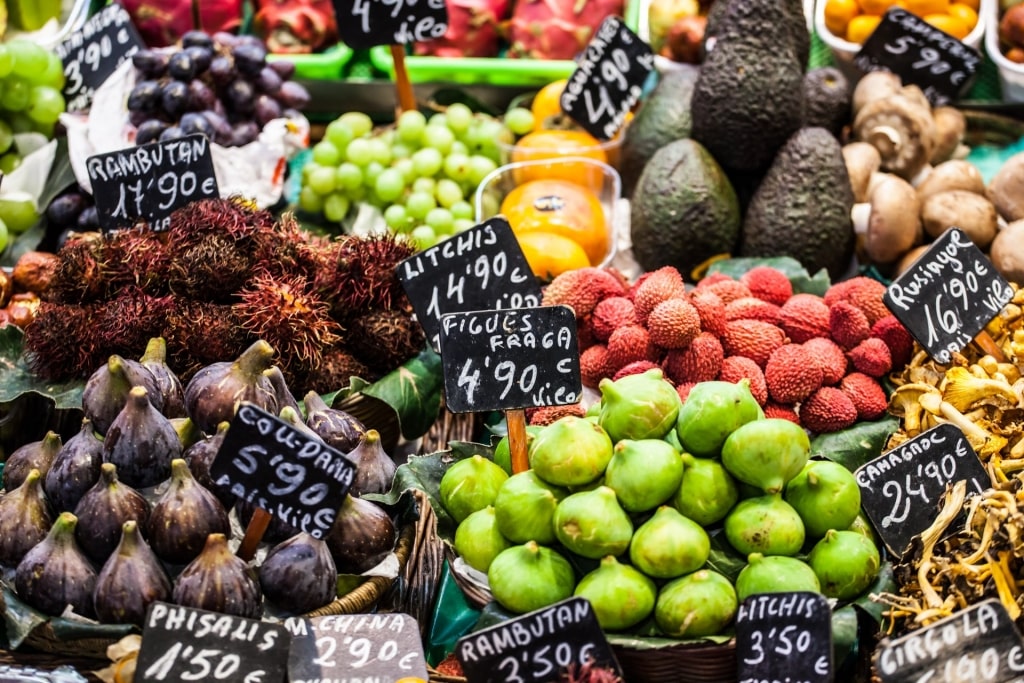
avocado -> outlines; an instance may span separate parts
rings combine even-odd
[[[805,103],[803,127],[823,127],[839,138],[845,125],[851,121],[852,89],[848,80],[838,68],[829,66],[813,68],[805,73],[803,81],[803,90]]]
[[[809,62],[811,40],[801,0],[716,0],[708,11],[704,42],[705,55],[720,41],[738,38],[757,43],[764,51],[777,51],[784,44],[793,51],[802,72]]]
[[[736,194],[723,170],[708,150],[695,140],[684,138],[669,143],[656,152],[646,165],[638,180],[631,203],[631,234],[633,254],[639,265],[646,271],[652,271],[664,266],[673,265],[685,278],[694,267],[714,256],[735,251],[741,220]]]
[[[624,196],[630,197],[644,166],[657,150],[673,140],[689,137],[691,127],[690,102],[699,70],[696,65],[680,64],[678,68],[674,68],[663,75],[627,128],[619,154],[619,166]]]
[[[850,213],[855,200],[839,142],[830,132],[820,127],[807,127],[799,130],[783,145],[751,200],[744,217],[739,255],[746,257],[790,256],[797,259],[811,273],[826,268],[835,282],[848,268],[853,253],[855,238]]]

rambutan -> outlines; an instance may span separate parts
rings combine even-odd
[[[284,213],[272,229],[260,230],[252,236],[254,260],[258,269],[263,269],[277,276],[288,275],[301,275],[308,278],[315,278],[316,274],[322,270],[331,267],[331,260],[335,255],[331,246],[331,239],[325,236],[315,235],[303,229],[292,213]]]
[[[108,286],[101,266],[102,250],[101,239],[97,233],[90,233],[96,237],[79,236],[68,240],[57,253],[58,263],[46,295],[47,300],[64,304],[93,302],[106,296]]]
[[[792,297],[780,307],[778,324],[792,341],[796,343],[802,343],[814,338],[829,338],[829,308],[821,297],[806,293],[799,293]]]
[[[621,279],[615,274],[597,267],[587,267],[579,269],[567,271],[554,278],[543,290],[542,305],[546,306],[557,305],[567,305],[572,308],[578,320],[589,317],[599,302],[606,298],[624,295],[624,287]]]
[[[617,370],[612,377],[613,381],[629,375],[640,374],[648,370],[661,367],[653,362],[645,360],[640,360],[628,364]],[[666,381],[670,381],[666,376]]]
[[[724,353],[722,345],[719,339],[711,333],[701,331],[686,348],[670,350],[665,356],[661,365],[666,377],[677,384],[692,382],[712,381],[719,376],[723,361]]]
[[[138,286],[124,287],[116,296],[96,306],[96,316],[95,325],[107,355],[115,353],[127,357],[137,357],[143,354],[150,338],[162,336],[169,315],[173,307],[172,297],[168,295],[157,297],[149,295]]]
[[[658,304],[652,309],[647,317],[646,325],[652,342],[664,349],[679,349],[686,348],[701,332],[699,313],[695,307],[684,298],[671,298]]]
[[[227,303],[249,280],[256,260],[242,242],[234,240],[224,234],[206,233],[177,248],[167,271],[167,283],[171,291],[178,295],[200,300]]]
[[[698,288],[689,293],[689,300],[698,312],[702,330],[709,332],[721,338],[725,332],[725,304],[715,293],[705,289]]]
[[[883,389],[877,380],[861,372],[853,372],[843,378],[839,386],[840,390],[850,398],[857,410],[859,420],[874,420],[885,414],[888,407],[888,401]]]
[[[614,372],[609,362],[607,345],[602,344],[595,344],[583,350],[580,355],[580,365],[582,384],[592,388],[597,388],[601,379],[612,376]]]
[[[257,338],[241,326],[240,321],[231,305],[191,300],[181,297],[172,297],[173,307],[168,314],[164,337],[167,341],[169,363],[184,383],[201,367],[214,362],[234,359]]]
[[[839,301],[846,301],[854,305],[864,313],[871,325],[891,313],[882,300],[886,290],[886,286],[877,280],[864,276],[857,276],[836,283],[827,290],[824,296],[825,301],[830,307]]]
[[[320,362],[303,376],[297,378],[289,384],[322,394],[348,388],[352,377],[357,377],[368,382],[376,381],[381,376],[372,370],[364,363],[353,355],[340,344],[336,344],[322,352],[322,358]]]
[[[425,334],[420,323],[412,318],[411,314],[398,310],[379,309],[348,319],[345,337],[347,347],[352,353],[379,374],[386,374],[423,350],[425,343]]]
[[[689,394],[697,384],[696,382],[687,382],[676,385],[676,391],[682,403],[685,403]]]
[[[706,289],[716,294],[727,305],[731,302],[741,298],[753,296],[751,291],[745,283],[729,278],[731,279],[723,279],[706,286]]]
[[[755,297],[744,297],[734,300],[725,305],[725,314],[726,320],[733,320],[744,319],[759,320],[777,325],[780,320],[780,307],[774,304]]]
[[[801,424],[799,416],[793,406],[775,403],[769,400],[762,408],[766,418],[785,419],[796,424]]]
[[[742,356],[731,356],[723,360],[718,378],[721,381],[736,383],[743,379],[748,379],[751,393],[760,406],[764,406],[768,402],[769,394],[764,373],[758,365],[750,359]]]
[[[856,370],[875,378],[880,378],[887,374],[892,368],[891,355],[887,346],[884,341],[876,337],[869,337],[848,352],[849,359]]]
[[[807,398],[799,407],[799,413],[800,423],[807,429],[815,433],[825,433],[839,431],[851,426],[857,421],[858,415],[856,407],[847,395],[837,387],[821,387]]]
[[[829,307],[829,324],[830,336],[838,345],[847,350],[852,349],[870,336],[870,325],[866,316],[858,307],[846,301],[838,301]]]
[[[35,314],[35,318],[25,329],[23,342],[27,364],[34,374],[45,380],[56,381],[88,376],[108,358],[95,323],[95,305],[62,304],[42,301]]]
[[[612,333],[607,343],[609,367],[612,375],[619,369],[632,362],[642,360],[657,361],[659,354],[657,347],[651,341],[647,329],[639,325],[629,325],[619,328]]]
[[[822,385],[823,374],[821,366],[816,360],[802,345],[789,343],[784,345],[773,351],[768,360],[764,372],[765,379],[770,397],[778,403],[796,403],[802,401]]]
[[[348,235],[330,244],[331,248],[325,256],[326,266],[319,270],[313,281],[314,288],[327,301],[334,316],[341,320],[375,309],[388,309],[404,306],[407,300],[396,273],[396,266],[415,252],[417,247],[406,236],[387,233],[361,236]]]
[[[650,273],[648,277],[634,290],[633,299],[638,320],[642,323],[646,322],[648,316],[658,304],[670,299],[686,297],[686,290],[682,277],[676,268],[669,266],[665,266]]]
[[[767,266],[756,266],[743,274],[739,280],[749,288],[754,297],[781,307],[793,294],[792,284],[784,273],[774,268]]]
[[[526,413],[528,424],[535,426],[546,426],[565,416],[583,417],[586,411],[580,403],[575,404],[548,406],[526,409]]]
[[[725,326],[725,331],[721,341],[726,356],[743,356],[749,358],[763,368],[774,350],[786,343],[787,339],[782,329],[772,324],[761,321],[741,320],[728,321]]]
[[[240,197],[211,198],[194,201],[172,212],[167,233],[170,244],[185,244],[205,234],[221,234],[234,241],[240,241],[251,237],[259,231],[273,229],[274,217],[270,211],[257,209],[254,204]]]
[[[149,294],[160,295],[168,292],[172,253],[165,242],[164,236],[144,228],[118,231],[109,238],[103,241],[100,258],[102,275],[107,284],[108,296],[125,286],[137,286]],[[179,245],[175,245],[174,254],[179,258]]]
[[[912,358],[914,349],[914,339],[902,323],[894,315],[889,315],[880,319],[871,326],[870,336],[882,339],[890,351],[893,368],[901,368],[906,366]]]
[[[598,302],[590,316],[589,321],[595,339],[599,341],[607,341],[613,331],[620,327],[631,324],[638,324],[634,303],[624,296],[612,296]]]
[[[818,364],[822,371],[822,384],[828,386],[838,384],[846,374],[848,365],[848,360],[844,351],[830,339],[823,337],[815,337],[803,343],[804,348]]]

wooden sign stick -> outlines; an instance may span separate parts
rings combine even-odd
[[[984,352],[994,357],[997,362],[1004,363],[1008,360],[999,346],[986,330],[982,330],[975,338],[975,342],[981,347]]]
[[[253,515],[246,529],[245,534],[239,547],[236,553],[237,556],[247,562],[251,561],[255,554],[256,549],[269,525],[272,518],[271,514],[261,508],[256,507]]]
[[[403,45],[399,44],[391,44],[390,49],[395,71],[396,88],[399,102],[399,113],[406,111],[417,109],[415,95],[405,65],[405,50]]]
[[[512,409],[505,412],[508,434],[512,469],[513,475],[530,469],[527,452],[527,443],[525,409]]]

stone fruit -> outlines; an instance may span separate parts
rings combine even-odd
[[[494,598],[506,609],[512,612],[522,614],[556,603],[571,596],[576,582],[572,567],[568,561],[556,551],[539,545],[531,540],[527,544],[513,546],[501,552],[492,562],[488,570],[488,582]]]
[[[169,601],[171,594],[171,582],[161,563],[142,537],[136,521],[131,520],[124,523],[120,543],[104,564],[97,578],[93,596],[93,603],[98,618],[105,623],[130,623],[142,627],[147,609],[155,601]]]
[[[739,498],[736,482],[719,461],[708,458],[697,458],[684,452],[681,457],[684,464],[684,470],[680,485],[670,502],[683,515],[703,526],[718,522],[728,514]]]
[[[107,430],[123,408],[131,389],[136,386],[142,386],[153,399],[153,404],[159,411],[163,407],[162,403],[163,397],[156,379],[148,369],[140,363],[115,354],[110,356],[106,364],[97,369],[87,380],[82,395],[82,404],[84,413],[98,433],[105,435]]]
[[[347,412],[329,407],[315,391],[309,391],[302,400],[306,410],[306,425],[319,435],[327,444],[337,449],[343,453],[347,453],[355,448],[366,431],[365,426],[358,420]]]
[[[378,564],[394,549],[397,533],[393,520],[384,509],[370,501],[346,495],[332,527],[324,537],[340,573],[359,574],[372,568]]]
[[[783,500],[780,493],[741,500],[726,517],[724,524],[726,537],[732,546],[742,554],[761,553],[765,555],[795,555],[801,548],[805,539],[805,532],[801,518],[793,508]]]
[[[245,561],[235,555],[228,546],[227,537],[219,532],[209,535],[201,552],[182,571],[175,580],[172,595],[173,602],[179,605],[250,618],[259,618],[262,613],[262,596],[259,582]]]
[[[503,536],[513,543],[525,543],[532,540],[543,545],[553,543],[556,539],[553,523],[553,518],[556,507],[569,493],[565,488],[552,485],[544,481],[532,469],[510,476],[499,490],[494,502],[495,520],[499,530]]]
[[[531,468],[546,482],[559,486],[581,486],[596,480],[602,475],[612,456],[613,444],[607,432],[600,426],[584,418],[573,416],[565,416],[548,425],[538,433],[529,448],[529,460]]]
[[[735,587],[740,602],[751,595],[766,593],[806,591],[821,592],[819,580],[811,567],[805,562],[796,558],[785,556],[765,556],[759,553],[752,553],[748,558],[748,563],[737,576]]]
[[[201,553],[210,534],[230,534],[230,523],[227,513],[217,497],[198,483],[191,474],[185,461],[179,458],[171,463],[172,472],[170,484],[153,506],[146,526],[148,540],[157,556],[170,564],[184,564],[190,562]]]
[[[22,485],[0,497],[0,563],[10,567],[16,566],[30,550],[47,536],[53,524],[53,519],[43,490],[41,475],[38,470],[32,469]]]
[[[258,574],[260,585],[265,597],[279,607],[293,614],[302,614],[324,606],[333,600],[337,592],[337,569],[326,543],[305,532],[300,532],[272,548],[260,566]]]
[[[736,384],[722,381],[699,382],[691,391],[679,412],[676,424],[676,431],[684,450],[698,457],[718,457],[727,437],[742,425],[757,419],[761,413],[760,408],[749,389],[749,381],[743,380]]]
[[[860,594],[870,586],[877,576],[880,566],[880,556],[877,548],[871,540],[857,532],[829,530],[825,535],[812,549],[808,557],[808,562],[820,581],[822,593],[828,597],[844,600],[850,599]]]
[[[767,493],[777,493],[782,491],[786,483],[795,477],[807,463],[810,450],[809,438],[803,428],[788,420],[777,418],[767,418],[746,423],[731,433],[722,446],[721,455],[723,465],[736,479],[757,487]]]
[[[203,432],[212,434],[220,422],[232,420],[239,404],[244,401],[252,403],[263,409],[276,415],[280,411],[272,382],[262,373],[272,366],[274,350],[265,340],[257,340],[234,361],[215,362],[200,369],[185,386],[185,408],[188,415]]]
[[[453,546],[457,554],[472,567],[477,570],[486,573],[493,559],[501,552],[512,545],[499,531],[494,506],[489,506],[471,514],[459,524],[456,530]]]
[[[612,457],[605,471],[604,484],[615,491],[621,505],[627,512],[641,512],[653,509],[668,500],[678,489],[683,476],[684,464],[678,452],[663,439],[622,439],[614,445]]]
[[[103,440],[96,435],[89,420],[84,418],[79,432],[62,445],[45,476],[44,487],[48,499],[56,512],[73,511],[81,497],[95,484],[99,477],[102,460]]]
[[[700,569],[708,559],[710,551],[710,540],[706,532],[700,525],[679,513],[674,507],[662,506],[635,531],[629,550],[630,559],[635,566],[647,575],[656,578],[675,578]]]
[[[27,443],[13,451],[7,458],[4,464],[2,475],[3,488],[9,492],[19,487],[24,481],[31,470],[35,469],[45,478],[52,464],[63,445],[60,436],[55,432],[49,430],[42,440]]]
[[[18,596],[27,604],[48,615],[55,616],[61,615],[69,603],[77,614],[87,617],[94,617],[92,596],[96,580],[96,573],[92,565],[79,548],[75,540],[76,515],[65,511],[57,518],[45,539],[28,551],[17,566],[15,578],[15,586]]]
[[[150,514],[150,505],[139,492],[119,480],[116,466],[111,463],[103,463],[101,467],[100,476],[96,484],[83,495],[75,509],[75,514],[78,519],[75,530],[78,542],[83,552],[98,565],[102,566],[111,553],[115,550],[120,540],[124,522],[135,521],[144,530]]]
[[[647,618],[654,608],[657,592],[656,584],[650,578],[631,566],[619,563],[614,556],[606,556],[601,561],[600,566],[583,577],[575,588],[574,595],[585,598],[590,602],[602,629],[615,631],[630,628]]]
[[[137,488],[151,487],[167,479],[171,474],[171,461],[181,456],[183,450],[181,442],[173,426],[167,418],[163,416],[151,402],[151,396],[143,386],[132,388],[122,410],[110,425],[105,434],[103,448],[103,461],[116,465],[119,477],[128,484]]]
[[[357,466],[356,475],[349,494],[359,496],[365,493],[385,493],[390,490],[397,468],[395,463],[383,448],[379,432],[374,429],[368,429],[354,448],[346,453],[346,457]]]
[[[861,498],[859,486],[852,472],[840,464],[827,460],[809,461],[798,475],[785,486],[784,499],[797,510],[803,521],[807,535],[811,538],[821,538],[830,529],[845,530],[855,521],[860,510]]]
[[[474,455],[468,458],[458,461],[449,466],[442,477],[439,491],[442,504],[447,512],[459,523],[474,512],[493,504],[500,487],[508,479],[508,475],[500,466],[480,455]]]
[[[663,586],[658,595],[655,608],[655,619],[658,626],[664,633],[672,637],[697,638],[721,633],[734,617],[738,607],[737,595],[733,586],[726,577],[707,569],[703,569],[672,581]]]
[[[633,525],[629,517],[619,504],[614,491],[605,485],[593,490],[571,494],[559,503],[555,509],[553,521],[556,537],[565,547],[579,555],[593,559],[599,559],[607,555],[618,556],[627,550],[633,533]]]
[[[642,373],[626,376],[614,381],[608,378],[602,379],[599,385],[602,397],[599,423],[615,443],[623,439],[660,439],[675,426],[681,403],[679,396],[672,384],[665,380],[661,369],[653,368]]]

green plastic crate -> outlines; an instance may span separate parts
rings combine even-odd
[[[320,53],[302,54],[282,54],[272,53],[268,54],[268,61],[291,61],[296,67],[294,78],[298,80],[334,80],[342,78],[344,69],[353,56],[353,49],[342,43],[338,43]]]

